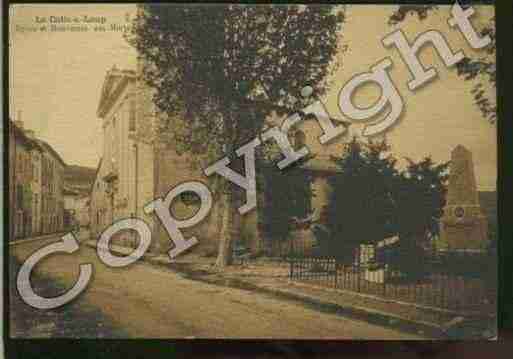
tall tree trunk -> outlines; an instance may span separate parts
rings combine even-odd
[[[220,196],[221,204],[221,208],[220,212],[221,216],[221,224],[219,234],[218,250],[218,254],[216,262],[216,266],[222,268],[226,266],[231,264],[232,260],[231,255],[231,238],[231,224],[233,217],[232,210],[231,212],[230,195],[224,188]]]
[[[258,148],[255,154],[256,158],[256,177],[257,195],[256,220],[256,228],[254,229],[255,233],[251,247],[252,254],[257,255],[261,254],[264,250],[264,239],[263,237],[264,233],[263,229],[264,223],[264,218],[263,214],[265,203],[265,195],[264,191],[265,187],[265,179],[264,175],[261,170],[263,166],[264,161],[262,152]]]
[[[222,268],[231,265],[233,261],[233,242],[240,238],[241,228],[241,216],[238,210],[239,206],[240,189],[236,188],[234,184],[226,182],[221,187],[221,194],[222,206],[221,210],[222,216],[222,220],[221,229],[219,235],[219,245],[218,256],[216,262],[217,267]],[[233,112],[229,109],[225,115],[225,128],[228,141],[226,148],[226,153],[230,156],[234,155],[235,145],[237,142],[236,130],[234,123]],[[231,168],[241,174],[242,167],[238,161],[232,159]]]
[[[222,205],[221,211],[222,215],[221,228],[219,235],[219,248],[216,263],[217,267],[222,268],[231,265],[233,262],[233,242],[239,239],[241,230],[241,216],[238,211],[238,204],[236,190],[235,188],[231,188],[227,183],[227,187],[221,195]]]

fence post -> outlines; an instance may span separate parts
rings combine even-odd
[[[335,283],[334,287],[337,288],[338,286],[338,270],[337,259],[335,256],[334,262],[335,276],[335,280],[334,278]]]
[[[299,253],[295,252],[294,257],[298,259],[298,266],[297,271],[298,269],[297,275],[296,275],[299,280],[303,279],[302,278],[303,266],[304,266],[303,261],[303,259]]]
[[[385,298],[386,294],[386,287],[387,275],[388,271],[387,269],[388,263],[387,258],[388,250],[385,245],[384,247],[383,245],[383,295]],[[377,252],[378,251],[374,252],[377,253]]]
[[[294,274],[294,260],[293,256],[289,256],[290,264],[290,271],[289,276],[290,274],[290,278],[292,281]]]
[[[440,281],[441,291],[440,297],[441,295],[440,302],[440,307],[445,308],[445,294],[446,296],[445,284],[448,279],[448,276],[444,274],[443,278],[444,279]],[[464,298],[465,298],[464,294],[463,297]]]
[[[356,265],[357,275],[357,292],[360,292],[361,284],[361,262],[360,264],[361,257],[360,248],[357,248],[357,252],[356,250],[357,256],[357,261]]]

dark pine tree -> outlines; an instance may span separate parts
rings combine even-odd
[[[390,148],[385,142],[371,143],[362,143],[354,139],[347,146],[341,157],[335,160],[341,171],[329,180],[333,190],[328,206],[328,226],[331,232],[331,240],[327,251],[346,261],[352,261],[357,248],[362,244],[374,245],[385,238],[398,235],[400,241],[388,248],[386,259],[393,267],[410,276],[416,277],[426,271],[424,260],[432,247],[432,239],[439,235],[439,223],[445,203],[448,163],[436,164],[428,157],[418,162],[407,159],[407,167],[403,170],[398,169],[396,158],[390,152]]]
[[[393,190],[395,180],[398,174],[395,168],[396,160],[387,153],[389,149],[385,142],[364,144],[354,139],[346,147],[342,157],[335,160],[341,172],[329,179],[333,191],[327,207],[328,226],[332,235],[330,252],[334,253],[343,260],[351,260],[354,255],[354,251],[361,244],[374,244],[394,232],[394,205],[391,194]]]

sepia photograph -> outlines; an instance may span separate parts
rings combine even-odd
[[[140,339],[434,340],[498,340],[498,210],[497,199],[498,163],[495,5],[456,3],[450,5],[274,4],[13,4],[9,6],[8,69],[8,117],[4,126],[8,164],[6,253],[9,338]]]

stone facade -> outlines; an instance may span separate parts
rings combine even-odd
[[[194,180],[204,182],[215,193],[215,178],[207,178],[202,171],[206,164],[201,156],[189,153],[178,153],[172,135],[158,132],[159,118],[152,100],[152,92],[138,77],[138,72],[113,68],[106,75],[98,108],[98,117],[102,120],[104,143],[103,153],[91,194],[91,226],[93,235],[98,237],[104,228],[117,220],[134,216],[143,219],[150,227],[153,237],[151,251],[165,253],[173,247],[169,237],[156,215],[147,215],[143,210],[144,206],[156,198],[163,197],[174,187],[184,182]],[[346,140],[345,136],[327,145],[321,145],[318,140],[322,132],[316,120],[306,120],[299,125],[290,140],[295,143],[299,141],[309,148],[313,157],[303,168],[305,175],[312,176],[315,196],[312,200],[312,206],[317,216],[331,192],[326,178],[337,170],[330,160],[330,155],[340,155]],[[201,224],[183,230],[186,238],[197,236],[200,242],[190,250],[199,253],[216,253],[221,227],[221,200],[216,197],[209,215]],[[264,246],[259,224],[259,208],[241,217],[241,231],[240,238],[253,253],[261,252]],[[198,204],[184,197],[174,201],[170,209],[176,218],[186,218],[195,213]],[[117,244],[132,246],[137,242],[124,233],[122,238],[113,239]],[[313,243],[311,230],[297,235],[304,237],[301,241],[310,247]],[[266,186],[265,179],[259,178],[260,189]],[[261,207],[262,193],[259,189],[258,207]],[[281,120],[275,117],[277,124]]]
[[[64,199],[63,195],[64,181],[64,170],[66,165],[58,153],[47,143],[41,140],[37,140],[39,146],[44,149],[41,159],[41,222],[42,234],[56,233],[64,231]]]
[[[41,177],[43,152],[42,148],[39,146],[34,146],[31,151],[32,173],[31,189],[32,195],[32,203],[31,207],[32,217],[32,235],[38,235],[42,233],[42,181]],[[34,138],[33,133],[30,133],[29,137],[32,139]]]
[[[97,112],[98,117],[102,120],[103,136],[103,153],[91,191],[90,213],[92,235],[99,236],[103,230],[117,220],[137,216],[145,220],[153,227],[153,220],[145,216],[142,209],[146,203],[152,199],[153,191],[153,157],[151,147],[137,140],[136,135],[136,76],[134,71],[119,70],[113,67],[106,75]],[[134,238],[123,234],[120,238],[116,238],[117,244],[133,246],[135,242]]]
[[[9,167],[8,168],[9,184],[8,188],[9,192],[8,195],[8,199],[10,206],[9,215],[9,236],[8,240],[12,240],[14,238],[15,230],[15,222],[14,220],[16,216],[15,209],[15,191],[16,183],[15,179],[16,153],[16,141],[15,126],[13,122],[9,121],[8,131],[8,135],[9,139],[8,144]]]
[[[93,238],[97,238],[101,233],[109,224],[107,219],[108,205],[106,194],[106,183],[102,179],[105,173],[105,170],[103,166],[103,159],[101,159],[97,167],[95,179],[92,186],[90,196],[89,219],[90,217],[91,234]]]
[[[75,165],[69,165],[65,168],[64,175],[64,209],[65,213],[64,220],[64,226],[67,230],[79,227],[88,227],[90,223],[89,212],[89,194],[95,178],[96,170],[93,168]]]
[[[64,191],[64,228],[67,230],[72,230],[78,227],[87,228],[90,224],[89,209],[89,194],[85,194],[65,188]]]
[[[321,210],[327,205],[332,189],[328,182],[328,178],[336,173],[338,169],[335,164],[331,159],[331,156],[339,157],[344,150],[348,137],[343,135],[326,144],[321,144],[319,138],[323,133],[317,121],[311,117],[308,117],[292,128],[289,134],[289,139],[291,143],[296,150],[304,146],[308,147],[309,153],[309,159],[299,167],[303,170],[305,176],[309,176],[312,180],[311,184],[312,188],[311,208],[313,220],[318,220]],[[313,232],[309,229],[299,229],[292,232],[289,239],[280,246],[276,246],[271,243],[264,244],[270,255],[278,255],[286,252],[292,248],[302,251],[307,255],[311,253],[316,241],[314,237]],[[274,125],[280,126],[282,122],[285,118],[281,117],[273,116],[271,120]],[[342,125],[349,126],[346,122],[334,120],[337,125]],[[277,162],[276,158],[272,163]],[[264,185],[273,185],[269,183]]]
[[[184,182],[193,181],[198,181],[203,183],[210,187],[206,177],[202,172],[201,168],[193,165],[192,154],[187,153],[179,154],[175,151],[172,144],[167,145],[157,142],[154,148],[155,187],[155,198],[164,197],[171,189]],[[211,210],[207,218],[199,224],[189,229],[184,229],[185,238],[197,235],[199,242],[193,250],[197,252],[208,252],[217,249],[218,229],[216,222],[218,207],[218,201],[214,202]],[[175,200],[170,209],[174,217],[182,219],[192,217],[199,207],[199,203],[196,203],[194,197],[187,200],[184,195],[184,199]],[[156,234],[158,251],[163,252],[167,252],[172,248],[171,243],[163,226],[159,225],[156,229]]]
[[[487,220],[480,207],[471,152],[459,144],[452,152],[447,204],[444,210],[444,215],[441,222],[441,237],[451,250],[480,250],[486,248],[488,240],[488,229]]]
[[[10,158],[9,167],[11,209],[10,214],[11,233],[10,240],[27,237],[32,234],[32,209],[31,188],[32,174],[31,151],[38,145],[28,137],[25,132],[21,120],[16,123],[10,121],[9,132]]]
[[[21,121],[10,122],[9,126],[9,177],[10,181],[9,190],[9,198],[11,205],[10,218],[10,240],[21,238],[59,232],[63,230],[63,172],[66,165],[58,153],[48,143],[36,138],[33,131],[24,129]]]
[[[151,91],[137,77],[135,71],[119,70],[114,68],[107,73],[103,87],[97,116],[102,119],[104,143],[103,154],[91,192],[90,212],[92,234],[97,238],[105,228],[117,220],[124,218],[136,217],[144,220],[150,227],[152,234],[152,244],[149,251],[165,253],[172,247],[172,242],[157,218],[154,214],[147,215],[143,209],[150,202],[159,197],[163,197],[175,186],[185,181],[196,180],[207,181],[199,168],[194,168],[192,155],[178,154],[171,143],[163,139],[157,131],[158,119],[155,108],[151,100]],[[216,222],[212,214],[214,207],[209,217],[199,225],[189,230],[184,230],[188,239],[193,233],[201,237],[200,244],[192,250],[208,250],[215,238],[211,224]],[[195,203],[179,200],[174,202],[171,210],[176,218],[183,218],[195,213]],[[136,243],[135,237],[125,233],[113,240],[116,244],[133,247]]]

